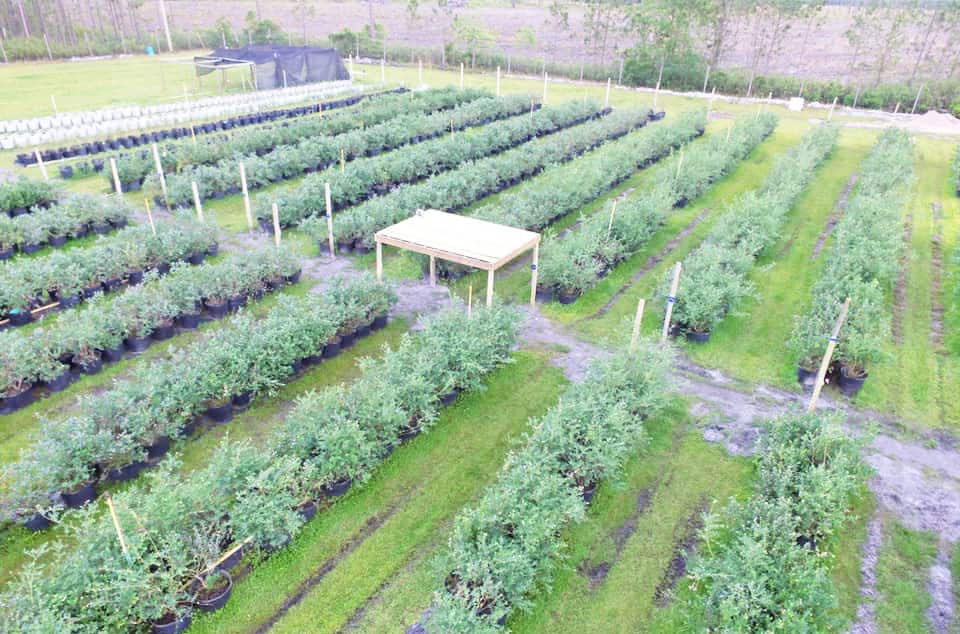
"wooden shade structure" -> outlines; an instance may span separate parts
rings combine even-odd
[[[382,248],[384,244],[430,256],[430,283],[436,285],[436,258],[443,259],[487,271],[487,291],[486,302],[488,306],[492,303],[494,288],[494,277],[497,270],[526,251],[533,249],[532,273],[530,301],[532,306],[535,300],[540,234],[504,225],[432,209],[418,210],[414,215],[375,234],[378,279],[382,279]]]

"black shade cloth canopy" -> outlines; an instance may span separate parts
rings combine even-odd
[[[216,49],[210,55],[194,57],[197,75],[202,76],[216,71],[239,66],[250,66],[255,77],[255,85],[259,90],[327,81],[349,80],[350,76],[338,52],[332,48],[302,47],[267,45],[252,45],[237,49],[223,48]]]

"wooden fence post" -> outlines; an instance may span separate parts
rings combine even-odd
[[[547,71],[544,71],[543,97],[542,102],[545,105],[547,101],[548,77]]]
[[[110,157],[110,164],[114,182],[115,190],[115,194],[122,195],[122,189],[120,181],[115,157]]]
[[[127,545],[120,525],[118,519],[112,499],[109,492],[104,492],[104,497],[108,507],[111,517],[123,554],[129,559],[130,557]]]
[[[148,219],[153,235],[156,235],[156,228],[150,204],[148,199],[144,198],[145,207]]]
[[[239,168],[241,180],[241,187],[245,210],[245,213],[249,231],[252,232],[254,230],[254,226],[250,201],[244,163],[240,160],[239,164]]]
[[[678,289],[680,275],[682,266],[681,262],[677,262],[675,266],[670,293],[667,299],[667,306],[661,336],[661,342],[665,342],[668,337],[672,315]]]
[[[820,365],[817,375],[813,393],[807,409],[808,412],[814,412],[817,404],[831,359],[837,345],[840,331],[849,311],[851,301],[848,297],[842,306],[840,314],[835,324],[825,353]]]
[[[609,240],[612,228],[612,224],[614,220],[615,212],[617,206],[618,200],[614,199],[612,206],[609,220],[608,225],[607,239]]]
[[[193,196],[198,219],[202,223],[204,219],[201,201],[199,196],[198,187],[196,181],[191,182]]]
[[[160,159],[158,147],[157,143],[152,143],[152,151],[157,172],[165,205],[169,208],[168,197],[164,171],[163,173],[162,163]]]
[[[828,116],[827,121],[831,121],[837,101],[837,97],[835,97],[831,106]]]
[[[531,266],[531,279],[530,302],[531,307],[534,307],[536,303],[536,289],[538,281],[539,249],[539,241],[534,245]]]
[[[324,188],[325,194],[326,217],[328,233],[328,240],[331,259],[335,259],[335,244],[333,232],[332,217],[332,202],[330,185],[327,181]],[[378,256],[378,263],[382,266],[382,262]],[[378,241],[378,255],[379,255],[380,244]]]
[[[43,161],[41,153],[39,149],[35,149],[34,154],[44,180],[49,180],[49,175],[47,171],[46,167]]]
[[[604,103],[604,108],[610,107],[609,106],[611,87],[611,78],[608,77],[606,88],[605,98]]]
[[[342,174],[345,170],[345,152],[343,148],[341,148],[340,151],[340,162],[341,172]]]
[[[638,303],[634,321],[630,344],[630,351],[635,353],[637,346],[640,334],[640,330],[645,304],[645,299],[641,298]]]
[[[279,213],[277,203],[273,203],[272,208],[275,246],[279,247],[281,240],[281,230],[279,218]]]

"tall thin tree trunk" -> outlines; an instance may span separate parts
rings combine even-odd
[[[910,76],[910,81],[911,85],[915,81],[920,68],[927,54],[931,36],[938,12],[935,10],[931,10],[930,18],[927,24],[922,37],[920,50],[915,61],[913,69]]]
[[[30,38],[30,32],[28,24],[26,18],[23,6],[22,0],[17,0],[20,18],[25,38],[26,37]]]

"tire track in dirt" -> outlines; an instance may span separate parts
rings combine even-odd
[[[849,197],[859,177],[859,174],[852,174],[840,196],[835,204],[833,212],[828,219],[825,228],[820,234],[814,247],[811,259],[814,260],[818,258],[822,251],[826,241],[841,218],[846,209]]]
[[[703,209],[696,217],[664,246],[657,254],[650,256],[642,268],[634,274],[632,278],[618,289],[611,298],[591,319],[599,318],[608,313],[622,296],[645,275],[666,258],[677,248],[682,240],[692,233],[701,222],[711,213],[711,209]]]
[[[937,559],[930,569],[927,589],[931,597],[931,604],[926,613],[932,627],[932,631],[938,634],[949,634],[956,631],[953,627],[956,620],[956,608],[953,590],[953,581],[951,569],[951,544],[946,540],[941,538],[938,545]]]
[[[672,556],[664,575],[654,592],[654,600],[656,605],[661,608],[665,607],[673,601],[673,592],[679,580],[686,575],[688,561],[699,542],[699,533],[703,526],[703,514],[709,507],[709,499],[704,495],[696,507],[688,516],[682,527],[682,531],[679,537],[675,536],[675,542]]]
[[[894,301],[892,325],[892,332],[895,343],[899,346],[903,346],[903,324],[907,301],[907,288],[910,265],[910,250],[913,228],[913,214],[908,214],[905,218],[903,232],[903,242],[905,246],[899,262],[900,268],[894,290]]]
[[[942,249],[943,243],[942,206],[939,202],[931,203],[934,225],[934,230],[931,239],[931,305],[930,342],[936,348],[938,353],[943,353],[943,320],[945,311],[943,301],[943,260]]]
[[[875,634],[877,629],[876,622],[876,604],[879,597],[877,591],[877,565],[883,542],[883,524],[880,514],[875,512],[867,526],[867,537],[861,549],[861,563],[860,568],[861,576],[860,595],[861,599],[857,609],[856,620],[849,630],[849,634]]]

